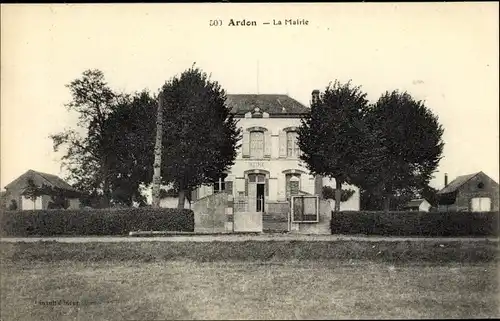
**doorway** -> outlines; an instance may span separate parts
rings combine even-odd
[[[256,211],[259,212],[264,212],[265,196],[265,184],[261,183],[258,183],[257,186],[257,194],[256,192],[257,200]]]

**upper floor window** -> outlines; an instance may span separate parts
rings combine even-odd
[[[299,156],[298,137],[298,133],[295,131],[288,131],[287,134],[287,157],[297,157]]]
[[[262,131],[251,131],[250,134],[250,157],[253,158],[264,158],[264,132]]]

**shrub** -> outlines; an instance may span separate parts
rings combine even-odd
[[[192,210],[139,208],[129,208],[125,209],[71,210],[42,210],[20,211],[5,211],[0,218],[0,236],[25,236],[88,235],[126,235],[131,231],[141,230],[146,231],[154,230],[159,231],[185,231],[190,232],[194,231],[194,215]]]
[[[386,212],[348,211],[336,213],[332,212],[331,228],[332,234],[354,234],[398,236],[499,236],[499,212]]]

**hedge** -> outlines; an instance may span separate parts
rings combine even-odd
[[[159,209],[145,208],[128,208],[123,209],[65,210],[42,210],[20,211],[4,211],[0,218],[0,235],[4,237],[9,236],[13,237],[30,236],[45,236],[68,235],[74,236],[95,235],[127,235],[131,231],[171,231],[194,232],[194,215],[192,211],[187,209],[182,210],[166,208]]]
[[[331,227],[332,234],[353,234],[397,236],[499,236],[499,212],[389,212],[347,211],[336,213],[332,212]]]

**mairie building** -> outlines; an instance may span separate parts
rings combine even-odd
[[[289,202],[291,195],[321,195],[322,186],[330,186],[335,188],[335,180],[323,177],[310,175],[304,163],[300,161],[299,156],[301,152],[297,143],[298,134],[297,130],[300,125],[300,120],[303,115],[310,112],[309,108],[287,95],[275,94],[228,94],[226,102],[232,113],[238,120],[238,124],[242,131],[242,141],[234,165],[216,183],[200,187],[192,193],[192,203],[214,194],[223,192],[234,196],[235,200],[246,198],[246,212],[267,212],[272,205]],[[360,200],[358,187],[346,185],[342,189],[352,189],[355,193],[346,201],[341,203],[341,210],[359,210]],[[310,99],[317,99],[320,91],[314,90]],[[334,207],[334,201],[330,201],[330,206]]]

